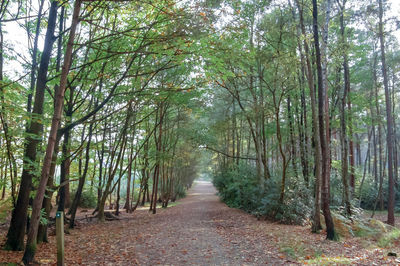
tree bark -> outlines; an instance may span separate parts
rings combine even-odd
[[[79,16],[81,5],[81,0],[75,0],[69,38],[66,49],[60,80],[60,86],[55,97],[55,107],[54,111],[44,159],[41,173],[41,177],[33,204],[31,223],[28,233],[28,237],[24,254],[22,261],[26,264],[32,263],[35,254],[38,225],[39,225],[40,213],[50,169],[52,158],[57,137],[57,132],[59,127],[62,114],[63,104],[65,91],[67,84],[67,77],[71,63],[74,39],[76,30],[79,20]]]
[[[30,76],[31,74],[30,81],[30,88],[28,96],[27,107],[27,111],[29,114],[32,110],[32,99],[34,91],[36,77],[35,79],[37,64],[38,40],[39,39],[40,31],[40,26],[42,17],[42,13],[44,2],[44,0],[41,0],[39,6],[38,16],[36,24],[35,35],[34,42],[32,50],[32,64],[31,71]],[[28,26],[27,29],[29,35],[29,31],[30,31]]]
[[[64,139],[62,147],[62,158],[60,170],[60,184],[66,183],[62,186],[61,186],[59,190],[59,194],[58,211],[64,212],[65,208],[68,208],[70,204],[69,199],[69,190],[69,186],[67,182],[68,182],[70,169],[70,161],[71,163],[70,156],[70,130],[67,130],[64,135]],[[74,92],[74,87],[69,87],[69,100],[67,103],[66,117],[67,123],[72,120],[71,119],[73,111],[73,104],[72,104]]]
[[[126,193],[126,199],[124,207],[125,208],[127,213],[129,213],[130,209],[130,191],[132,176],[133,152],[134,150],[132,146],[129,156],[128,167],[127,188]]]
[[[75,194],[74,199],[71,205],[69,212],[71,214],[70,218],[69,227],[73,228],[75,224],[75,218],[78,206],[80,201],[88,170],[90,155],[90,148],[93,131],[93,124],[92,122],[89,126],[88,139],[85,152],[85,163],[83,172],[79,179],[78,187]]]
[[[306,60],[307,70],[307,77],[310,93],[312,114],[313,136],[315,147],[314,155],[315,167],[315,191],[314,212],[313,217],[312,232],[316,233],[321,230],[320,215],[320,191],[321,183],[322,165],[320,137],[320,131],[319,122],[317,114],[316,97],[314,89],[314,77],[311,62],[309,58],[310,52],[308,44],[306,40],[303,41],[304,44],[305,54],[304,56]],[[306,35],[303,16],[303,8],[300,4],[298,0],[295,1],[299,10],[301,31],[304,38]]]
[[[291,157],[290,159],[292,163],[293,170],[295,177],[298,177],[297,165],[296,156],[296,147],[294,135],[294,124],[293,126],[294,115],[292,114],[291,105],[291,99],[290,95],[288,95],[287,104],[288,117],[289,125],[290,138],[291,150]],[[301,143],[299,143],[299,146],[301,146]]]
[[[394,141],[393,132],[393,125],[392,106],[388,82],[387,70],[385,54],[385,42],[383,30],[383,5],[382,0],[379,0],[379,35],[381,55],[382,68],[383,80],[385,92],[386,111],[387,127],[387,137],[388,169],[388,217],[387,223],[394,226],[395,220],[394,214],[395,200],[395,193],[394,189],[395,183],[394,184],[393,163],[393,139]]]
[[[60,138],[58,138],[57,141],[53,155],[52,162],[50,169],[50,174],[48,180],[46,194],[42,206],[45,210],[47,221],[49,218],[52,207],[51,203],[54,190],[53,191],[54,185],[54,178],[55,170],[57,162],[57,156],[59,149],[59,144]],[[47,224],[40,224],[38,230],[38,235],[37,239],[38,243],[43,242],[48,242],[47,233]],[[60,71],[62,50],[62,34],[58,38],[57,48],[56,67],[55,69],[57,73]],[[63,5],[61,8],[59,22],[59,32],[62,32],[64,28],[64,18],[65,8]],[[55,85],[54,92],[56,93],[58,89],[58,85]]]
[[[160,171],[160,155],[158,154],[156,156],[156,165],[154,170],[153,183],[153,188],[152,203],[153,203],[152,210],[152,214],[156,214],[157,197],[158,193],[158,187]],[[157,153],[160,153],[161,153],[162,145],[163,123],[164,117],[166,111],[163,103],[161,103],[160,108],[159,106],[160,110],[159,119],[160,119],[159,124],[158,136],[157,138],[155,134]]]
[[[32,180],[35,169],[31,162],[37,162],[37,147],[40,142],[39,138],[42,134],[43,128],[42,122],[39,118],[43,115],[44,96],[46,87],[48,67],[50,62],[51,52],[54,41],[54,35],[56,23],[58,3],[56,0],[51,3],[49,14],[44,47],[41,59],[36,85],[36,90],[31,122],[28,130],[27,131],[26,143],[24,149],[24,157],[23,170],[21,178],[20,188],[16,205],[13,210],[10,225],[7,236],[7,241],[4,248],[11,250],[22,250],[24,243],[25,227],[27,219],[27,213],[29,201],[29,197],[32,187]]]
[[[344,204],[346,209],[346,213],[348,216],[352,216],[351,210],[350,195],[348,177],[348,148],[353,149],[352,140],[350,145],[348,145],[346,131],[346,117],[345,113],[346,105],[346,97],[349,98],[350,86],[350,75],[348,62],[347,49],[347,40],[345,35],[344,16],[345,5],[347,0],[343,0],[342,4],[338,3],[340,7],[340,29],[342,41],[343,49],[343,60],[344,80],[343,95],[341,101],[340,119],[341,129],[341,151],[342,173],[342,179],[344,194]],[[351,172],[350,179],[350,185],[352,188],[352,192],[354,192],[354,174],[352,170],[349,171]],[[350,152],[350,167],[354,168],[354,154]],[[348,103],[348,117],[352,116]],[[347,98],[347,104],[349,101]],[[349,124],[351,121],[349,118]],[[350,134],[351,139],[351,131]]]
[[[325,219],[327,235],[327,239],[333,240],[337,238],[334,228],[333,220],[330,211],[330,193],[329,184],[330,180],[329,171],[330,168],[329,143],[327,143],[327,132],[324,127],[326,115],[325,103],[325,96],[327,92],[323,85],[323,77],[322,68],[320,47],[319,43],[318,20],[318,13],[317,0],[313,0],[313,23],[314,41],[316,58],[317,68],[318,92],[318,107],[319,129],[321,147],[322,167],[322,180],[321,193],[322,207]]]

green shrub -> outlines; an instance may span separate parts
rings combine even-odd
[[[373,210],[379,193],[379,185],[375,185],[375,183],[372,178],[371,176],[370,179],[365,181],[362,188],[361,193],[358,197],[359,198],[361,197],[360,207],[364,209],[371,210]],[[387,208],[388,190],[388,182],[384,182],[382,190],[383,190],[383,196],[384,206],[385,210]],[[396,212],[400,212],[400,201],[396,200],[395,211]],[[400,190],[397,190],[395,185],[395,194],[396,199],[400,198]],[[378,201],[377,204],[376,209],[378,210],[380,208],[380,204]]]
[[[213,181],[214,185],[217,189],[221,200],[225,202],[229,206],[235,208],[239,208],[250,212],[257,208],[256,204],[259,192],[256,173],[253,168],[247,165],[235,166],[237,165],[222,169],[215,174]]]
[[[79,202],[78,206],[82,208],[95,208],[97,205],[97,195],[89,190],[83,190],[80,198],[80,202]],[[76,192],[77,191],[74,191],[72,193],[74,199]]]
[[[374,209],[375,202],[379,192],[379,188],[376,188],[374,183],[372,182],[365,182],[363,185],[360,196],[361,198],[360,207],[361,207],[365,209]]]
[[[395,205],[395,212],[396,212],[400,213],[400,201],[398,200],[396,200]],[[400,190],[396,190],[396,199],[400,199]]]
[[[175,192],[176,198],[174,199],[178,199],[186,197],[186,188],[182,185],[180,184],[175,186]]]
[[[272,177],[265,182],[265,190],[262,197],[260,205],[258,209],[258,214],[287,224],[303,224],[308,220],[311,215],[313,203],[312,194],[302,181],[300,181],[293,179],[288,179],[286,183],[285,192],[286,193],[282,204],[279,200],[281,182],[280,178]]]
[[[330,184],[330,202],[331,206],[340,206],[343,202],[343,183],[340,171],[336,169],[332,169],[331,173]]]
[[[242,164],[238,166],[234,165],[226,168],[221,168],[214,174],[213,183],[217,189],[221,200],[231,207],[242,209],[255,215],[265,217],[285,223],[294,224],[302,224],[311,216],[312,202],[311,193],[302,182],[294,179],[288,178],[285,189],[285,196],[283,204],[279,201],[281,184],[281,179],[277,177],[272,177],[264,182],[264,190],[260,187],[256,172],[253,166]]]
[[[395,241],[400,238],[400,230],[396,229],[393,229],[393,230],[387,233],[381,237],[378,241],[378,246],[382,248],[384,248],[392,246],[394,241]]]

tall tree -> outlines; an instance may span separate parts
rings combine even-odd
[[[79,21],[79,17],[81,6],[81,0],[75,0],[74,7],[69,37],[66,49],[60,80],[60,85],[56,94],[55,95],[55,106],[49,135],[45,155],[41,172],[41,176],[36,195],[33,202],[31,220],[24,255],[22,260],[26,264],[32,263],[36,250],[37,234],[40,216],[40,212],[49,175],[55,145],[57,137],[57,132],[59,128],[63,107],[64,96],[67,85],[67,78],[71,64],[74,40],[77,26]]]
[[[337,238],[334,228],[334,224],[330,210],[330,178],[329,174],[330,172],[330,157],[328,145],[330,144],[326,141],[330,138],[327,136],[327,132],[324,127],[326,114],[327,115],[324,106],[326,104],[325,100],[325,96],[327,92],[327,88],[323,87],[323,80],[321,56],[320,46],[319,42],[318,19],[318,9],[317,0],[313,0],[313,32],[315,49],[317,70],[318,92],[318,108],[319,128],[321,148],[322,168],[322,175],[321,177],[322,181],[321,192],[322,208],[324,215],[326,226],[327,235],[327,239],[334,240]]]
[[[346,118],[345,111],[347,103],[345,99],[350,97],[349,93],[350,91],[350,74],[348,61],[347,48],[347,39],[345,35],[345,31],[344,18],[345,7],[347,0],[343,0],[341,4],[339,0],[336,0],[340,8],[340,24],[341,40],[343,47],[343,64],[344,78],[343,95],[341,101],[340,111],[341,135],[341,142],[342,174],[342,178],[344,194],[344,201],[347,215],[351,216],[351,210],[350,195],[348,177],[348,148],[349,150],[346,132]],[[353,155],[349,155],[353,158],[353,162],[354,164],[354,159]],[[350,109],[349,110],[349,116],[351,116]],[[355,165],[350,164],[352,168]],[[353,147],[350,145],[350,149]]]
[[[29,202],[29,197],[32,187],[32,180],[36,171],[35,167],[37,151],[43,129],[43,121],[42,117],[43,113],[44,99],[46,87],[48,70],[53,44],[55,40],[54,34],[56,26],[56,22],[58,5],[58,1],[52,1],[50,8],[45,39],[43,52],[41,58],[39,70],[37,77],[33,111],[32,112],[32,118],[28,129],[24,151],[24,161],[20,187],[18,198],[15,208],[13,210],[9,229],[7,235],[6,249],[15,250],[22,250],[23,248],[28,206]]]
[[[393,132],[393,119],[392,110],[391,95],[389,89],[387,70],[385,48],[385,41],[383,25],[383,0],[379,0],[379,35],[381,55],[381,61],[383,80],[384,88],[385,92],[387,132],[386,136],[387,140],[387,150],[388,156],[387,160],[388,174],[388,187],[389,191],[388,196],[388,216],[387,223],[394,226],[395,220],[394,214],[395,200],[395,188],[393,162],[394,139]]]
[[[320,130],[317,109],[316,97],[314,87],[314,77],[310,57],[310,48],[305,38],[303,42],[305,53],[302,53],[301,44],[299,44],[300,49],[301,53],[301,60],[302,62],[306,61],[306,74],[309,88],[310,92],[311,102],[312,119],[313,131],[313,139],[315,148],[314,151],[314,160],[315,168],[314,173],[315,173],[314,206],[312,232],[317,232],[321,229],[320,218],[320,190],[321,186],[322,162],[321,144],[320,135]],[[299,12],[300,26],[301,32],[304,39],[306,35],[306,32],[304,22],[303,10],[304,10],[302,5],[300,5],[299,0],[296,0],[296,4],[298,8]]]

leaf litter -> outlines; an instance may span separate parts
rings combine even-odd
[[[387,256],[387,249],[377,247],[373,241],[358,237],[343,239],[339,242],[325,241],[325,234],[311,234],[309,226],[284,225],[279,223],[261,220],[243,211],[230,208],[220,201],[213,186],[206,182],[198,182],[189,192],[187,197],[180,200],[180,204],[166,209],[158,209],[156,216],[142,209],[131,214],[121,213],[119,220],[100,223],[96,221],[86,222],[84,211],[78,215],[81,219],[76,228],[65,235],[65,265],[258,265],[262,264],[275,265],[318,264],[327,265],[347,264],[370,265],[398,265],[400,261],[395,257]],[[39,244],[35,259],[38,265],[56,265],[56,242],[54,234],[50,234],[48,243]],[[0,250],[0,263],[21,263],[22,251],[15,252]],[[4,243],[8,227],[4,226],[0,228],[0,242]],[[396,253],[398,247],[394,247]]]

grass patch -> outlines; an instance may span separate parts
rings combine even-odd
[[[358,230],[354,230],[354,235],[355,237],[364,238],[370,238],[375,236],[380,233],[379,232],[379,231],[373,228],[366,226],[361,226],[361,225],[356,229]]]
[[[145,203],[145,205],[143,206],[139,205],[137,208],[137,210],[148,210],[150,206],[150,203]],[[175,202],[170,202],[167,207],[168,208],[176,206],[182,203],[179,202],[177,201]],[[157,204],[156,209],[162,209],[162,205],[158,203]]]
[[[280,248],[280,252],[284,253],[285,254],[289,257],[296,260],[306,255],[306,250],[302,242],[295,241],[292,243],[283,243]]]
[[[294,248],[290,247],[282,247],[280,250],[281,252],[286,254],[288,256],[294,259],[297,258],[296,252],[295,252]]]
[[[170,202],[168,205],[168,207],[172,207],[176,206],[180,204],[180,202],[176,202],[178,201],[174,202]]]
[[[301,262],[305,264],[318,265],[347,265],[352,264],[351,260],[347,258],[339,256],[335,257],[326,257],[322,255],[313,259],[303,261]]]
[[[400,239],[400,231],[399,229],[395,229],[383,235],[378,241],[377,245],[382,248],[384,248],[391,247],[394,241]]]
[[[315,258],[320,257],[323,255],[323,254],[322,250],[318,249],[314,251],[314,256]]]

